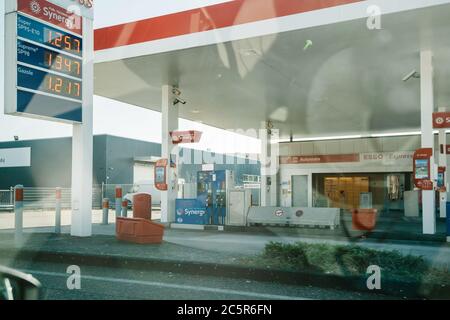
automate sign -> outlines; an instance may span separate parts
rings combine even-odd
[[[339,155],[325,155],[303,156],[284,156],[280,157],[280,164],[309,164],[332,163],[356,162],[358,162],[361,160],[359,154],[341,154]]]
[[[80,123],[82,119],[83,92],[83,18],[65,9],[45,0],[17,0],[17,10],[6,16],[6,61],[7,75],[5,112],[9,114],[17,114],[65,122]]]

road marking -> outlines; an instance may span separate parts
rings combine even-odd
[[[172,284],[160,282],[144,281],[115,278],[83,275],[82,274],[81,279],[88,280],[108,282],[127,284],[132,284],[158,287],[175,289],[179,289],[199,291],[214,293],[218,293],[235,295],[274,300],[311,300],[306,298],[291,296],[269,294],[257,293],[245,291],[232,290],[198,286]],[[21,270],[22,272],[34,275],[39,275],[46,276],[67,278],[69,274],[49,272],[34,270]]]

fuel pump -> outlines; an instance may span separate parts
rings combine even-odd
[[[198,172],[198,181],[197,179],[198,188],[197,192],[198,200],[205,204],[207,211],[206,224],[215,225],[225,225],[227,212],[227,196],[228,190],[234,186],[234,182],[233,173],[230,171],[204,171],[202,172]]]

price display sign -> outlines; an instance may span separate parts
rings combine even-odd
[[[7,114],[16,114],[57,121],[73,123],[82,123],[83,91],[83,35],[82,28],[83,18],[65,9],[45,0],[15,0],[17,3],[16,10],[6,15],[6,69],[8,81],[7,85],[5,110]]]

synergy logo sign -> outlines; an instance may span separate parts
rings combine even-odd
[[[201,208],[185,208],[184,210],[180,210],[176,213],[181,216],[182,215],[190,217],[190,216],[194,216],[203,217],[205,214],[206,216],[206,210]]]
[[[51,3],[46,0],[18,0],[18,11],[32,16],[54,25],[60,27],[77,34],[82,35],[82,17],[67,10]]]

